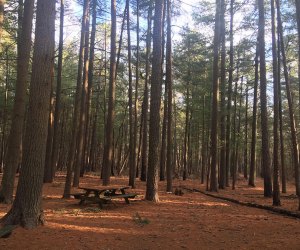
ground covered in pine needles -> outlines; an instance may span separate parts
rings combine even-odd
[[[106,206],[101,210],[96,204],[78,205],[78,200],[72,199],[66,200],[61,198],[64,186],[64,175],[59,175],[52,184],[44,185],[43,206],[47,225],[32,230],[28,230],[18,227],[9,238],[0,239],[0,249],[114,249],[232,249],[300,249],[300,219],[282,215],[262,209],[248,207],[205,195],[205,185],[200,185],[199,180],[174,180],[174,189],[181,190],[184,195],[169,194],[165,192],[166,182],[160,182],[159,203],[144,201],[145,184],[137,180],[137,189],[128,191],[139,195],[127,205],[122,199]],[[270,206],[272,205],[272,198],[263,198],[262,180],[258,180],[256,188],[249,188],[246,181],[241,178],[238,182],[237,188],[233,191],[229,188],[220,191],[215,195],[242,201]],[[288,192],[282,196],[282,208],[297,214],[298,201],[294,194],[294,186],[288,186]],[[101,187],[99,177],[94,175],[88,175],[81,179],[80,186],[87,187]],[[128,178],[116,178],[112,177],[112,185],[128,185]],[[1,218],[9,209],[10,205],[0,204],[0,214]]]

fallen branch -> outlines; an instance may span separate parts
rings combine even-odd
[[[252,207],[266,210],[279,214],[288,216],[300,219],[300,213],[295,212],[284,209],[283,208],[275,207],[267,205],[263,205],[255,203],[249,202],[245,202],[234,199],[233,198],[225,197],[213,194],[200,190],[196,189],[192,189],[182,186],[180,187],[190,192],[197,192],[213,198],[219,199],[227,201],[244,206]]]

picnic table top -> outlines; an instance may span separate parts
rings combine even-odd
[[[101,191],[114,190],[114,191],[118,190],[122,190],[130,188],[129,186],[103,186],[99,187],[79,187],[77,188],[82,189],[88,191]]]

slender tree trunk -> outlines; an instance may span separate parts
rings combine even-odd
[[[167,130],[168,112],[168,89],[166,81],[165,83],[164,104],[163,120],[162,131],[161,147],[160,162],[160,181],[164,181],[165,179],[166,160],[166,156],[167,136]]]
[[[216,0],[216,8],[215,23],[214,44],[213,73],[213,87],[212,108],[211,131],[211,166],[210,187],[210,191],[218,192],[217,166],[218,158],[218,120],[219,114],[218,116],[219,88],[219,65],[218,67],[219,60],[219,56],[220,34],[220,4],[219,0]]]
[[[51,162],[51,167],[53,175],[52,178],[54,177],[57,166],[58,157],[59,145],[59,127],[61,112],[61,94],[62,76],[62,72],[63,50],[63,42],[64,20],[64,0],[60,0],[60,25],[59,40],[58,57],[57,76],[56,89],[55,108],[54,117],[54,121],[53,142],[52,153]]]
[[[262,166],[264,177],[264,197],[272,197],[272,187],[271,168],[270,161],[269,142],[268,121],[267,98],[267,88],[266,71],[265,48],[265,13],[264,0],[258,0],[259,20],[258,34],[259,40],[259,45],[260,67],[260,90],[261,112],[261,121],[262,143]]]
[[[228,90],[227,110],[226,129],[226,186],[229,187],[229,182],[231,161],[230,157],[231,153],[231,112],[232,92],[233,77],[234,67],[234,60],[233,39],[233,27],[234,13],[233,8],[234,4],[234,0],[230,0],[230,29],[229,33],[230,41],[230,49],[229,56],[230,60],[229,65],[229,69]]]
[[[246,86],[246,91],[245,95],[246,95],[245,119],[245,140],[244,157],[244,178],[247,179],[248,179],[248,115],[249,97],[249,92],[248,94],[249,89],[248,82]]]
[[[1,143],[0,162],[0,171],[1,173],[3,169],[6,144],[6,138],[7,118],[7,112],[8,92],[8,87],[10,80],[9,78],[10,74],[9,58],[8,51],[8,47],[6,47],[5,54],[6,54],[5,71],[5,81],[3,95],[3,100],[2,119],[2,128]]]
[[[113,159],[112,160],[113,142],[113,131],[115,114],[114,110],[115,100],[115,86],[116,64],[116,7],[116,0],[111,0],[111,45],[110,64],[110,68],[109,91],[108,110],[107,112],[106,131],[105,135],[106,139],[105,143],[103,159],[103,185],[110,185],[110,176],[112,163]]]
[[[84,30],[84,50],[83,75],[81,93],[80,110],[79,121],[79,125],[77,137],[77,148],[76,159],[74,167],[74,172],[73,187],[78,187],[79,185],[80,170],[82,165],[84,164],[84,156],[85,150],[84,139],[87,135],[85,134],[86,130],[85,131],[87,120],[86,112],[87,113],[86,107],[88,91],[88,84],[89,62],[89,28],[90,24],[89,20],[90,0],[85,0],[85,6],[87,9],[85,20],[85,24],[83,28]]]
[[[205,129],[206,131],[205,123],[206,125],[205,116],[205,107],[206,109],[205,100],[206,102],[205,93],[203,96],[202,114],[202,145],[201,167],[201,184],[204,184],[205,173],[206,161],[206,149],[207,151],[206,142],[206,136]]]
[[[299,94],[300,92],[300,2],[299,0],[295,0],[296,10],[297,27],[298,33],[298,80]],[[276,2],[277,4],[277,8],[278,10],[277,13],[280,9],[280,4],[279,0],[277,0]],[[300,102],[300,93],[299,95],[299,104]],[[300,112],[300,109],[299,110]]]
[[[122,45],[123,39],[123,35],[125,27],[125,21],[127,16],[128,8],[127,10],[127,5],[126,3],[125,8],[123,14],[123,18],[121,27],[121,31],[119,40],[118,45],[118,49],[116,65],[115,78],[117,78],[118,68],[119,68],[119,64],[121,56]]]
[[[142,107],[143,128],[142,143],[142,151],[141,156],[142,160],[141,165],[141,178],[140,176],[141,181],[146,181],[146,177],[148,162],[148,153],[147,155],[148,149],[148,119],[149,95],[149,91],[148,84],[149,86],[150,65],[151,43],[152,18],[152,6],[149,6],[148,13],[147,22],[148,20],[148,26],[146,42],[146,67],[145,78],[144,95]]]
[[[300,92],[300,2],[297,0],[295,0],[296,8],[297,25],[298,31],[298,74],[299,90],[299,94]],[[300,194],[299,194],[298,194],[299,200],[299,211],[300,209]],[[279,5],[277,6],[278,10],[280,10]],[[298,179],[300,179],[299,173],[298,175]],[[299,103],[300,101],[300,94],[299,96]],[[297,185],[300,186],[300,184]],[[300,158],[299,160],[300,163]],[[300,157],[300,153],[299,156]],[[300,189],[300,187],[298,188]],[[300,193],[299,191],[298,193]]]
[[[24,10],[22,28],[21,34],[18,38],[18,50],[17,73],[16,90],[13,111],[11,127],[8,139],[8,145],[6,157],[5,159],[4,170],[0,191],[0,200],[6,203],[11,203],[13,198],[13,192],[15,176],[16,171],[20,162],[22,136],[24,123],[25,111],[25,104],[29,64],[31,45],[32,22],[33,16],[34,0],[26,0],[24,4]]]
[[[0,0],[0,43],[2,40],[3,27],[4,15],[4,8],[5,0]]]
[[[280,142],[280,149],[281,169],[281,177],[282,189],[282,193],[286,193],[287,192],[286,183],[286,175],[285,156],[284,144],[283,131],[283,126],[282,107],[282,97],[281,90],[282,92],[282,87],[280,79],[281,79],[281,57],[280,46],[281,48],[279,29],[277,29],[278,37],[277,36],[278,47],[277,45],[278,53],[278,80],[279,78],[278,85],[278,92],[279,118],[279,122]],[[279,5],[277,5],[277,17],[279,13]],[[278,22],[278,17],[277,20],[277,27],[279,27]]]
[[[220,123],[221,127],[220,142],[220,148],[221,146],[220,153],[220,172],[219,179],[220,177],[219,186],[220,189],[224,189],[226,185],[226,126],[225,122],[226,118],[226,109],[225,105],[226,85],[225,81],[226,81],[226,62],[225,29],[225,0],[221,0],[220,26],[221,32],[220,30],[221,50],[221,80],[220,78],[221,84],[221,118]]]
[[[94,133],[93,129],[94,127],[93,125],[91,129],[90,127],[90,123],[91,124],[93,120],[91,110],[92,95],[94,76],[94,71],[95,49],[96,32],[97,18],[97,2],[98,1],[94,0],[92,2],[92,27],[90,41],[89,65],[88,72],[88,86],[86,102],[86,124],[85,128],[84,147],[85,151],[84,162],[81,167],[81,176],[83,175],[87,167],[88,168],[90,169],[90,162],[91,158],[89,153],[91,151],[89,146],[90,146],[92,139],[92,134]],[[96,107],[99,106],[96,102]],[[97,93],[97,97],[98,99],[98,95]]]
[[[74,109],[72,125],[71,141],[70,142],[68,158],[67,167],[67,173],[64,191],[63,198],[69,198],[71,189],[72,176],[75,164],[75,160],[77,141],[77,136],[79,129],[80,105],[81,101],[82,87],[82,72],[84,60],[84,54],[85,32],[85,28],[88,15],[88,0],[85,0],[84,3],[82,19],[81,30],[80,46],[79,51],[78,66],[76,91],[74,105]]]
[[[55,0],[37,0],[37,10],[35,38],[32,71],[32,76],[30,88],[29,105],[29,115],[26,123],[26,127],[24,139],[24,156],[22,160],[22,167],[15,200],[10,211],[5,216],[2,220],[5,224],[20,224],[27,228],[33,228],[44,222],[43,213],[41,208],[44,162],[46,150],[47,132],[49,109],[49,102],[51,87],[51,73],[53,65],[54,55],[55,11]]]
[[[282,61],[284,70],[284,74],[286,89],[286,93],[288,101],[289,112],[290,124],[291,133],[292,145],[292,153],[294,164],[294,168],[296,191],[297,194],[300,198],[300,182],[299,169],[298,144],[297,137],[296,124],[294,111],[293,106],[292,96],[291,92],[289,76],[286,59],[286,54],[284,46],[282,25],[279,1],[277,0],[277,5],[279,10],[278,15],[278,27],[280,39],[281,47]]]
[[[53,123],[54,119],[53,108],[54,102],[53,91],[53,87],[51,87],[51,90],[49,103],[49,107],[50,113],[49,111],[48,126],[48,134],[47,139],[46,154],[45,158],[44,175],[44,183],[51,183],[53,180],[53,174],[51,166],[52,144],[53,146],[53,128],[54,130]],[[53,81],[54,77],[53,72],[54,68],[52,71],[51,81],[51,86],[53,86]]]
[[[167,184],[167,192],[172,192],[172,181],[173,175],[172,152],[173,148],[172,137],[172,100],[173,102],[172,93],[173,93],[172,86],[172,39],[171,35],[172,31],[171,16],[171,0],[167,0],[167,32],[166,55],[166,81],[168,97],[168,115],[167,120],[168,118],[167,125],[167,157],[166,162]]]
[[[279,88],[278,69],[278,60],[277,49],[276,38],[275,5],[275,0],[271,0],[271,5],[272,27],[272,45],[273,67],[273,80],[274,102],[274,113],[273,136],[274,143],[273,148],[273,188],[274,186],[273,193],[273,206],[280,206],[280,196],[279,173],[279,138],[278,134],[279,112],[279,99],[278,92]]]
[[[146,200],[157,202],[159,200],[158,193],[158,181],[159,147],[160,120],[160,112],[161,92],[162,86],[161,82],[162,78],[161,76],[162,72],[161,62],[162,58],[162,26],[163,18],[164,0],[155,0],[155,14],[154,19],[153,42],[153,55],[152,64],[151,87],[150,117],[149,130],[149,144],[148,167],[147,181],[146,194]]]
[[[252,124],[251,141],[250,164],[249,179],[249,183],[248,181],[249,186],[255,187],[256,167],[256,146],[257,126],[257,112],[258,92],[259,71],[259,59],[258,46],[258,42],[257,45],[255,60],[255,70],[254,91],[253,103],[252,120]]]
[[[234,105],[233,118],[233,122],[232,135],[233,133],[232,140],[232,147],[233,145],[232,155],[231,160],[232,158],[231,166],[232,184],[232,188],[234,191],[235,187],[236,178],[237,166],[237,162],[238,164],[237,157],[237,133],[238,133],[236,128],[237,112],[237,102],[238,88],[239,72],[239,68],[237,68],[237,77],[235,82],[234,93]]]
[[[185,129],[184,136],[183,155],[183,180],[185,180],[187,179],[188,171],[187,172],[189,156],[188,153],[189,147],[188,138],[189,130],[190,110],[190,80],[191,76],[190,67],[190,41],[188,41],[188,67],[186,87],[186,99],[185,118]]]
[[[139,19],[140,11],[139,0],[137,0],[136,3],[136,8],[137,14],[136,12],[137,17],[136,38],[137,42],[136,47],[137,45],[136,58],[136,72],[135,77],[136,75],[135,90],[135,94],[134,113],[134,136],[135,150],[137,150],[136,163],[136,177],[140,176],[139,175],[139,169],[140,149],[140,142],[137,147],[138,135],[137,137],[138,131],[138,93],[139,79],[139,75],[140,55],[140,31],[139,33],[140,27],[140,23]]]
[[[127,10],[127,25],[128,47],[128,66],[129,82],[128,80],[129,86],[128,94],[129,96],[129,185],[133,188],[135,188],[136,163],[136,148],[135,137],[134,133],[136,132],[134,129],[135,124],[134,123],[134,116],[133,95],[133,82],[132,77],[131,50],[131,44],[130,23],[130,7],[129,0],[126,0]]]

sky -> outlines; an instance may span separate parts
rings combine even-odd
[[[73,20],[74,18],[78,20],[81,17],[82,13],[82,7],[78,5],[75,1],[69,1],[70,3],[70,10],[65,16],[65,23],[64,38],[65,42],[72,41],[72,40],[80,35],[80,23],[75,24]],[[181,16],[177,17],[172,20],[173,28],[173,36],[174,38],[178,37],[179,38],[176,34],[180,32],[180,28],[178,27],[181,27],[192,24],[192,14],[191,16],[192,11],[195,7],[199,1],[200,0],[175,0],[181,3]],[[57,18],[57,28],[59,25],[59,21]],[[209,0],[213,2],[215,1],[213,0]],[[58,33],[57,35],[57,41],[58,39]]]

